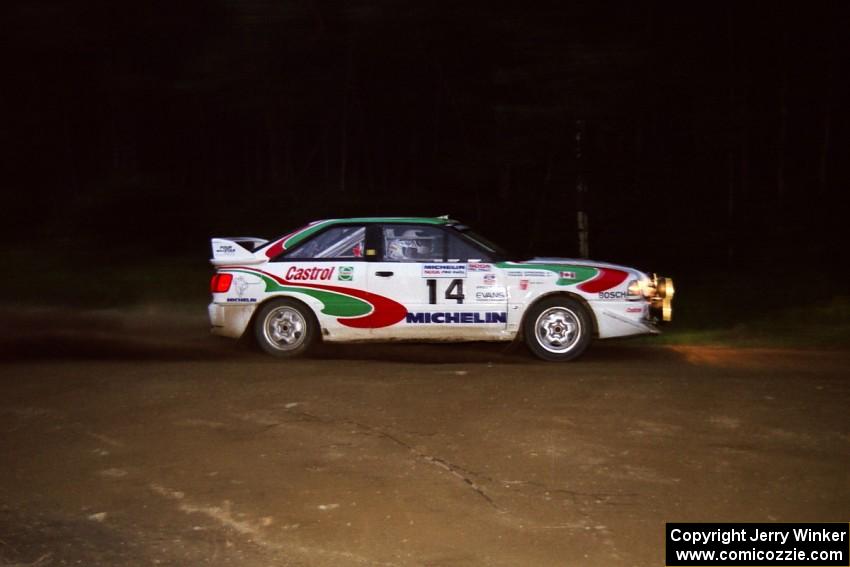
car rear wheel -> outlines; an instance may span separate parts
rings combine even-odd
[[[274,356],[283,358],[299,356],[307,351],[315,340],[317,334],[318,326],[312,313],[304,304],[288,299],[277,299],[263,305],[254,321],[254,330],[256,339],[260,347],[266,352]]]
[[[549,299],[545,299],[532,306],[525,318],[523,331],[526,342],[531,351],[541,359],[558,362],[572,360],[580,356],[588,347],[592,339],[592,326],[591,317],[586,309],[579,301],[564,297],[556,297]]]

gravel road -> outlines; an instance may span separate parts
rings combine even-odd
[[[196,331],[196,321],[154,332],[143,324],[41,326],[31,312],[0,342],[0,565],[606,565],[663,565],[665,521],[847,521],[850,508],[850,352],[635,347],[628,344],[598,344],[578,363],[554,365],[492,345],[357,345],[324,349],[320,357],[283,363]]]

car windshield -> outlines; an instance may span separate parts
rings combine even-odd
[[[453,228],[462,234],[466,238],[472,241],[480,247],[489,252],[492,256],[498,260],[507,260],[513,258],[512,252],[504,248],[472,230],[471,228],[465,225],[453,225]]]

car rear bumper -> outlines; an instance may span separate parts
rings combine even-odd
[[[208,308],[212,334],[222,336],[233,338],[240,338],[245,332],[256,309],[256,304],[242,305],[231,305],[211,303]]]

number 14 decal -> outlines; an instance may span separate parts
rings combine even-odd
[[[449,300],[453,299],[457,301],[458,304],[462,304],[465,296],[463,292],[463,280],[459,279],[453,279],[450,283],[445,292],[445,299]],[[437,279],[428,279],[426,281],[429,291],[429,304],[436,304],[437,286]]]

